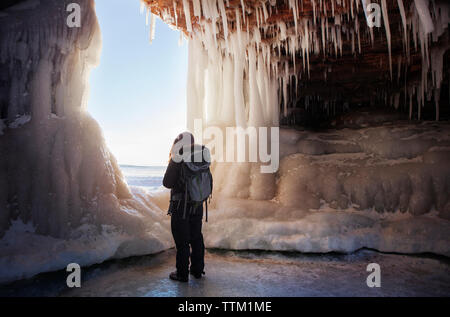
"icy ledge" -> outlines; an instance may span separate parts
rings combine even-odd
[[[77,263],[82,266],[86,266],[101,263],[107,260],[157,253],[173,247],[169,225],[169,219],[164,212],[152,201],[158,201],[139,188],[131,188],[134,197],[121,205],[121,212],[125,214],[132,214],[140,218],[146,230],[132,234],[112,225],[95,225],[91,223],[84,224],[72,231],[70,238],[64,239],[38,234],[31,223],[25,224],[20,220],[16,219],[0,241],[0,283],[6,283],[32,277],[36,274],[64,269],[70,263]]]
[[[417,217],[411,217],[400,212],[383,216],[374,211],[357,211],[352,208],[341,210],[331,209],[325,205],[318,210],[306,212],[293,209],[287,209],[275,203],[262,201],[257,202],[235,199],[229,199],[222,202],[216,210],[212,211],[210,217],[211,221],[204,227],[206,246],[210,248],[216,248],[240,250],[254,250],[295,251],[321,253],[333,251],[337,252],[350,253],[362,248],[370,248],[385,252],[412,253],[432,253],[450,256],[450,222],[437,217],[435,213]]]
[[[349,118],[355,128],[334,129],[324,132],[299,131],[292,129],[282,129],[280,135],[281,166],[277,174],[259,174],[258,164],[243,163],[239,164],[220,163],[214,167],[215,183],[214,204],[209,218],[210,222],[204,227],[207,246],[211,248],[276,250],[310,252],[352,252],[364,247],[388,252],[411,253],[428,252],[450,256],[450,125],[446,123],[412,123],[404,121],[363,123],[361,117]],[[358,120],[359,128],[354,125]]]

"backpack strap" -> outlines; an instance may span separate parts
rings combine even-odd
[[[209,173],[211,181],[211,193],[209,197],[207,198],[205,202],[206,202],[206,222],[208,222],[208,200],[210,204],[210,202],[211,202],[213,190],[213,178],[211,173],[209,169]]]
[[[211,193],[210,197],[212,197],[212,195],[214,187],[214,179],[213,179],[211,171],[210,170],[211,182]]]

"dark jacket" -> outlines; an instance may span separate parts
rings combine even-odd
[[[208,168],[210,163],[205,162],[205,157],[202,157],[202,162],[195,162],[195,155],[204,153],[205,146],[199,145],[192,145],[191,163],[183,163],[185,162],[177,163],[171,159],[165,173],[163,180],[163,185],[167,188],[171,189],[171,193],[172,195],[180,193],[184,194],[185,191],[184,184],[181,179],[181,172],[183,164],[189,164],[191,169],[194,170],[204,167],[206,163]],[[206,152],[209,157],[209,150]],[[210,161],[210,157],[206,158]],[[180,152],[182,155],[182,148]]]
[[[184,206],[184,202],[185,192],[184,184],[181,184],[181,175],[182,163],[176,163],[171,159],[165,173],[163,180],[163,185],[167,188],[171,189],[170,198],[170,202],[168,210],[168,214],[171,215],[174,213],[178,213]]]
[[[175,162],[171,159],[165,173],[163,180],[163,185],[167,188],[172,189],[171,194],[178,193],[183,193],[183,188],[181,182],[180,184],[182,163],[177,163]]]

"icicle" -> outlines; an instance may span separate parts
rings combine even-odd
[[[218,0],[219,5],[219,9],[221,13],[222,22],[223,26],[224,35],[226,46],[227,51],[228,49],[228,25],[226,12],[223,0]]]
[[[215,43],[214,47],[217,48],[218,45],[217,40],[217,27],[215,19],[213,19],[212,23],[211,21],[212,29],[212,34],[214,41],[214,45]]]
[[[258,10],[260,16],[259,19],[260,19],[261,27],[263,27],[264,18],[262,6],[260,6],[259,5]]]
[[[390,77],[392,81],[393,74],[392,76],[392,60],[391,41],[391,35],[389,22],[388,15],[386,0],[381,0],[382,2],[382,6],[384,25],[385,25],[387,42],[388,43],[389,57]]]
[[[202,7],[203,11],[203,16],[208,19],[210,19],[212,15],[210,8],[210,1],[208,0],[201,0]]]
[[[201,9],[200,0],[193,0],[193,8],[194,16],[199,17],[201,17]],[[222,3],[223,5],[223,0],[218,0],[221,1]],[[219,1],[219,4],[220,6],[220,2]]]
[[[322,39],[322,46],[324,57],[326,54],[326,47],[325,30],[325,19],[323,16],[321,19],[321,23]]]
[[[246,17],[245,10],[244,0],[241,0],[242,13],[243,17],[243,22],[245,25],[246,21]]]
[[[362,9],[365,15],[366,20],[368,19],[367,10],[367,5],[366,0],[361,0],[362,5]],[[358,5],[358,2],[357,3]]]
[[[306,37],[305,38],[305,48],[307,61],[307,65],[308,79],[310,76],[310,71],[309,54],[309,41],[308,36],[309,32],[308,25],[309,24],[305,23],[305,33],[304,33]]]
[[[152,43],[155,37],[156,20],[156,16],[152,13],[151,14],[150,31],[150,41],[149,39],[150,44]]]
[[[286,28],[286,24],[283,21],[279,21],[281,22],[278,22],[279,29],[280,31],[280,35],[279,40],[283,41],[284,40],[287,38]]]
[[[294,22],[295,27],[295,31],[296,37],[298,34],[298,20],[297,9],[297,5],[296,7],[297,1],[295,0],[289,0],[289,5],[290,7],[293,12]]]
[[[224,58],[223,65],[223,107],[221,113],[221,118],[226,126],[235,126],[235,120],[234,97],[234,70],[233,63],[231,58],[227,56]]]
[[[184,45],[183,44],[183,35],[182,31],[178,32],[180,33],[178,44],[180,46]]]
[[[236,18],[236,22],[237,34],[239,45],[239,49],[242,50],[244,49],[242,38],[241,29],[240,15],[239,10],[237,7],[235,10]]]
[[[255,10],[256,15],[257,27],[260,28],[260,24],[261,24],[259,19],[258,8],[257,6]]]
[[[253,40],[256,44],[257,50],[258,53],[259,51],[259,47],[261,43],[261,36],[260,32],[258,28],[254,28],[253,31]]]
[[[183,5],[184,13],[186,21],[187,32],[191,33],[192,31],[191,16],[190,12],[189,1],[187,0],[183,0]]]
[[[178,27],[178,15],[176,7],[176,1],[173,1],[174,14],[175,18],[176,27]]]
[[[237,36],[233,34],[232,39],[232,47],[234,59],[234,95],[235,115],[236,127],[246,127],[245,112],[245,102],[243,92],[244,85],[243,81],[244,73],[244,53],[241,47],[242,44]],[[240,13],[236,7],[237,14]]]
[[[425,34],[431,33],[434,29],[433,21],[432,20],[428,6],[429,1],[427,0],[414,0],[415,6],[417,11],[424,30]]]
[[[150,36],[149,41],[151,45],[152,43],[155,38],[156,19],[156,16],[152,13],[149,14],[151,15],[150,22]]]
[[[341,16],[340,15],[336,15],[335,18],[335,25],[341,25]]]
[[[246,41],[249,42],[250,42],[250,34],[249,27],[249,23],[247,23],[246,26],[246,31],[247,35],[246,39],[247,37]]]
[[[263,125],[264,121],[261,104],[261,100],[257,82],[257,69],[256,64],[257,60],[254,45],[250,45],[248,49],[249,63],[249,100],[250,105],[249,110],[249,126],[259,127]]]
[[[262,3],[263,12],[264,16],[264,22],[266,22],[268,18],[268,14],[267,9],[265,3]]]
[[[403,2],[403,0],[397,0],[399,9],[400,11],[403,27],[404,35],[404,39],[403,39],[405,47],[406,47],[407,39],[407,31],[406,16],[404,7]]]
[[[313,14],[313,21],[317,20],[316,19],[316,7],[315,0],[312,0]]]
[[[354,17],[354,12],[353,1],[355,0],[350,0],[350,4],[351,16],[352,20]]]

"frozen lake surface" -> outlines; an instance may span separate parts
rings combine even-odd
[[[124,165],[120,165],[121,170],[123,174],[126,179],[128,185],[133,186],[144,188],[148,190],[153,191],[157,190],[162,187],[162,183],[165,171],[167,167],[165,166],[142,166]]]
[[[159,254],[112,261],[82,269],[82,287],[78,289],[68,289],[65,283],[67,273],[63,271],[38,275],[32,279],[18,282],[0,287],[0,296],[166,296],[230,296],[234,297],[261,296],[450,296],[450,264],[447,258],[429,256],[412,256],[392,254],[384,254],[369,250],[361,250],[353,254],[309,254],[266,252],[241,252],[209,250],[206,256],[206,277],[200,280],[191,279],[187,284],[175,282],[168,279],[168,274],[173,270],[175,261],[175,250],[170,250]],[[381,288],[369,288],[366,284],[366,279],[369,274],[366,270],[368,263],[378,263],[381,268]]]

